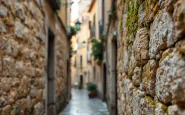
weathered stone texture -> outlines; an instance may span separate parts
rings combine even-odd
[[[143,98],[140,100],[140,107],[141,105],[139,112],[140,110],[140,114],[143,115],[151,115],[155,113],[154,110],[155,112],[155,102],[151,99],[153,98],[147,96]]]
[[[136,67],[134,70],[134,75],[132,77],[133,83],[135,86],[139,86],[141,81],[142,68]]]
[[[24,31],[24,26],[21,22],[17,21],[16,23],[15,21],[15,37],[22,39],[23,39]]]
[[[34,115],[44,115],[45,111],[45,105],[47,96],[44,96],[45,92],[46,75],[46,69],[47,39],[48,37],[46,29],[51,26],[54,26],[53,31],[56,36],[56,61],[57,61],[56,66],[56,77],[57,83],[56,88],[57,96],[62,98],[65,102],[67,98],[66,95],[67,93],[63,91],[66,87],[66,65],[66,59],[69,58],[69,53],[67,37],[63,29],[56,30],[55,25],[61,25],[58,21],[53,25],[47,25],[45,21],[47,17],[46,16],[43,11],[43,3],[41,8],[40,0],[34,1],[36,0],[0,0],[0,115],[25,115],[29,114]],[[54,17],[55,19],[55,13],[53,13]],[[64,63],[58,63],[62,61]]]
[[[136,39],[135,39],[133,47],[134,47],[133,51],[134,50],[135,57],[137,61],[137,64],[141,65],[145,64],[148,60],[149,58],[148,54],[149,44],[149,37],[147,28],[143,28],[139,30],[138,30],[136,35]]]
[[[179,39],[183,37],[184,37],[185,33],[184,30],[185,32],[185,26],[184,28],[185,22],[185,7],[184,3],[185,5],[185,0],[179,0],[175,5],[174,11],[173,15],[175,23],[175,37],[177,37]]]
[[[142,80],[142,87],[146,92],[148,94],[152,96],[156,95],[155,94],[155,86],[156,76],[156,72],[158,65],[157,61],[153,60],[149,60],[147,64],[143,67]]]
[[[185,102],[184,93],[185,87],[183,81],[184,83],[185,69],[185,65],[184,56],[175,49],[174,50],[174,51],[164,58],[159,65],[159,69],[158,69],[156,77],[157,77],[156,84],[156,93],[159,99],[164,103],[168,103],[172,101],[176,103],[180,103]]]
[[[165,12],[163,12],[159,14],[155,19],[152,25],[151,24],[150,34],[149,51],[149,55],[151,59],[156,58],[158,57],[156,56],[160,54],[160,50],[162,50],[169,46],[173,45],[176,41],[176,39],[174,37],[174,24],[172,20],[172,18],[169,13]]]
[[[2,17],[6,17],[8,14],[8,9],[4,6],[0,6],[0,16]]]
[[[144,99],[145,93],[137,89],[133,91],[133,98],[132,103],[133,111],[133,115],[140,115],[141,113],[140,108],[141,110],[141,106],[140,102],[143,97]]]
[[[165,115],[168,108],[166,108],[168,107],[163,104],[159,102],[156,102],[155,105],[155,114],[158,115]]]
[[[177,106],[178,105],[172,105],[174,106],[169,106],[168,109],[168,115],[184,115],[185,114],[185,110],[184,109]]]
[[[131,114],[138,115],[185,115],[185,106],[184,108],[185,100],[185,33],[185,0],[128,0],[124,1],[118,0],[117,7],[118,21],[115,21],[115,26],[117,23],[120,27],[116,27],[110,25],[111,30],[110,33],[115,29],[117,29],[119,39],[117,39],[119,44],[117,52],[118,56],[117,68],[119,77],[117,80],[118,98],[118,111],[119,115],[133,115]],[[120,25],[125,18],[125,25]],[[110,39],[112,38],[108,36]],[[110,44],[106,44],[109,46]]]

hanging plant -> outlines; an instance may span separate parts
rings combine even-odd
[[[70,27],[71,33],[72,35],[76,35],[77,33],[77,31],[75,27],[71,26]]]
[[[61,5],[62,4],[62,0],[58,0],[59,5]]]
[[[92,51],[91,55],[94,56],[94,60],[99,64],[102,62],[103,58],[103,42],[101,41],[99,41],[95,39],[91,42],[93,42],[92,49]]]

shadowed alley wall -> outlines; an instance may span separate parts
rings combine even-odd
[[[66,87],[67,71],[67,60],[69,57],[69,53],[68,42],[65,30],[62,26],[57,17],[55,12],[52,9],[48,1],[44,0],[1,0],[0,3],[0,115],[23,115],[27,114],[42,115],[47,112],[45,104],[47,104],[47,83],[48,78],[47,73],[47,56],[48,39],[49,29],[53,33],[55,42],[54,47],[54,76],[51,76],[55,79],[54,85],[53,83],[54,88],[50,87],[54,92],[53,96],[56,92],[56,99],[53,100],[55,108],[53,109],[60,111],[61,107],[67,99]]]

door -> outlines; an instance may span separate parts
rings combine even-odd
[[[111,110],[112,108],[112,115],[117,115],[117,42],[115,37],[112,41],[112,93],[113,97],[112,104]]]
[[[47,85],[47,98],[46,103],[47,107],[46,111],[47,109],[47,115],[56,115],[56,108],[55,104],[56,100],[56,90],[55,86],[56,88],[55,84],[56,86],[55,75],[55,38],[53,33],[49,30],[48,41],[47,59],[47,81],[46,79]]]

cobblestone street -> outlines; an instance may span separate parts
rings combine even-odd
[[[72,98],[71,100],[67,106],[62,113],[58,114],[61,115],[109,115],[106,104],[99,99],[98,98],[90,99],[89,100],[88,93],[86,90],[72,89]]]

